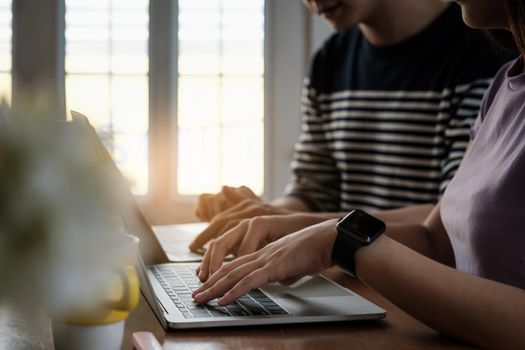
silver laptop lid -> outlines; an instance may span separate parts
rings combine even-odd
[[[150,226],[138,207],[126,181],[94,129],[85,116],[77,112],[72,112],[73,122],[81,126],[92,141],[93,145],[101,155],[101,162],[100,166],[104,167],[115,174],[115,177],[122,180],[118,182],[121,188],[117,189],[125,199],[124,207],[121,210],[120,217],[127,232],[139,238],[140,242],[140,253],[145,264],[148,265],[163,263],[169,261],[160,243],[156,237]]]

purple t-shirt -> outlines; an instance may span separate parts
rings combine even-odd
[[[455,176],[449,185],[441,201],[441,217],[452,244],[458,270],[525,289],[525,75],[521,58],[502,67],[483,99],[479,116],[472,129],[472,144]]]

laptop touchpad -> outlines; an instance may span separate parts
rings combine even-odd
[[[291,286],[284,286],[277,283],[274,283],[264,286],[263,290],[271,294],[275,297],[284,297],[292,295],[296,298],[304,299],[305,298],[327,297],[348,296],[353,294],[349,290],[344,289],[323,277],[321,276],[310,276],[303,278]]]

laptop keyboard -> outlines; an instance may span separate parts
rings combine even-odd
[[[243,316],[280,315],[286,315],[290,314],[286,311],[259,289],[254,290],[236,300],[233,304],[225,306],[200,305],[194,302],[191,294],[195,290],[202,284],[195,273],[196,265],[186,265],[179,264],[175,265],[155,266],[150,268],[155,277],[169,296],[175,305],[185,318],[235,317]]]

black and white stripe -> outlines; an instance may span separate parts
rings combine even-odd
[[[379,210],[437,201],[457,169],[468,144],[470,126],[477,115],[482,95],[490,83],[488,78],[457,86],[454,90],[430,91],[341,91],[330,94],[320,94],[306,81],[304,94],[302,135],[296,146],[292,167],[294,180],[288,190],[289,194],[308,198],[318,210],[327,211],[347,210],[358,207],[367,210]]]
[[[368,42],[358,26],[331,36],[316,54],[303,92],[302,117],[302,134],[296,145],[294,159],[292,163],[293,177],[286,194],[299,197],[314,210],[329,211],[344,211],[356,207],[372,210],[387,209],[421,203],[437,202],[457,169],[468,144],[470,127],[478,113],[482,97],[491,79],[501,66],[515,56],[494,49],[483,34],[464,26],[459,5],[451,3],[447,9],[423,31],[400,43],[391,46],[377,47]]]

